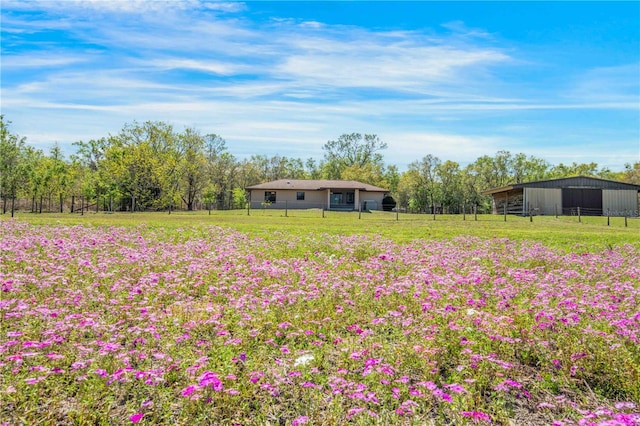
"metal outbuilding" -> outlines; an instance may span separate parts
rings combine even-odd
[[[485,191],[481,194],[492,196],[493,213],[498,214],[506,213],[526,215],[532,214],[543,215],[598,215],[638,217],[640,185],[583,176],[571,177],[515,184]]]

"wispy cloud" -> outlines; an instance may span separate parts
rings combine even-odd
[[[638,101],[640,98],[640,62],[632,64],[627,64],[614,67],[599,67],[587,70],[582,74],[577,77],[575,82],[568,90],[565,96],[581,101],[588,102],[619,102],[634,103],[638,108]]]

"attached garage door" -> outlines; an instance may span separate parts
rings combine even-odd
[[[564,214],[573,215],[577,214],[577,208],[580,207],[580,215],[602,215],[602,189],[563,188],[562,191],[562,200],[563,212]]]

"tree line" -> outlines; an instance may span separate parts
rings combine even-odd
[[[9,131],[9,122],[0,114],[0,197],[3,213],[14,210],[16,199],[27,200],[32,212],[73,210],[138,211],[182,209],[186,210],[243,208],[247,205],[244,187],[277,179],[332,179],[355,180],[389,189],[399,206],[413,212],[439,212],[458,213],[463,206],[476,206],[480,212],[488,210],[490,201],[480,191],[513,183],[580,175],[640,183],[640,162],[626,166],[624,171],[614,172],[592,163],[551,164],[541,158],[501,151],[492,156],[485,155],[464,167],[454,161],[441,159],[430,154],[410,164],[406,171],[400,172],[396,166],[385,164],[382,152],[389,146],[376,135],[355,133],[345,134],[324,144],[322,160],[256,155],[240,160],[230,153],[225,140],[217,134],[203,134],[196,129],[188,127],[181,131],[164,122],[133,122],[125,125],[118,133],[101,138],[73,143],[75,152],[66,158],[57,143],[46,153],[27,144],[26,139]]]

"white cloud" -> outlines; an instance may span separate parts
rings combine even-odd
[[[320,153],[323,142],[348,132],[378,133],[392,148],[383,154],[389,163],[404,165],[429,153],[463,163],[504,148],[518,153],[529,135],[514,122],[528,124],[523,129],[540,127],[550,114],[591,110],[638,112],[638,64],[587,70],[569,87],[528,87],[509,81],[502,72],[518,73],[536,65],[535,60],[522,61],[513,47],[497,45],[487,31],[467,28],[461,21],[443,24],[451,34],[413,31],[380,31],[293,19],[279,19],[259,24],[242,15],[227,15],[251,7],[241,3],[194,1],[169,2],[151,1],[52,1],[16,2],[2,0],[5,7],[44,11],[37,19],[21,21],[16,13],[9,17],[10,26],[2,29],[19,42],[21,31],[33,32],[55,29],[82,46],[77,51],[51,40],[42,53],[3,54],[2,109],[31,143],[40,144],[55,140],[63,144],[116,132],[128,121],[162,120],[219,134],[227,139],[232,152],[311,156]],[[573,130],[558,126],[556,135],[537,135],[536,147],[542,146],[545,138],[561,138]],[[190,70],[208,74],[204,79],[192,80]],[[630,141],[613,132],[601,139]],[[545,147],[550,154],[565,159],[567,154]],[[625,159],[634,153],[616,148]],[[580,153],[597,153],[597,147]]]
[[[612,67],[600,67],[591,69],[578,76],[575,82],[572,86],[565,94],[566,97],[586,102],[599,102],[618,103],[623,102],[636,104],[636,108],[640,110],[640,106],[638,103],[640,99],[640,63],[635,63]]]
[[[41,54],[37,55],[29,54],[31,55],[2,55],[2,68],[5,70],[15,68],[33,68],[56,67],[66,66],[88,61],[86,58],[72,54],[67,56],[61,57],[57,55],[45,55]]]
[[[242,69],[247,67],[240,67],[237,65],[216,61],[199,60],[175,58],[171,58],[169,59],[156,59],[149,61],[140,62],[141,65],[150,66],[157,68],[166,70],[173,69],[178,69],[202,71],[222,75],[231,75],[240,71]]]
[[[464,135],[453,133],[439,133],[427,131],[415,132],[396,132],[391,128],[386,132],[380,132],[381,137],[389,144],[389,152],[384,154],[392,164],[406,164],[410,162],[419,160],[429,154],[439,157],[443,161],[449,159],[456,161],[464,165],[483,155],[492,153],[497,151],[507,144],[508,140],[499,136],[475,135]]]
[[[246,9],[245,3],[236,1],[183,0],[161,1],[163,0],[31,0],[27,1],[21,0],[3,0],[3,7],[14,10],[26,10],[24,11],[37,10],[39,11],[46,10],[54,12],[59,11],[77,11],[88,10],[112,12],[129,14],[134,13],[144,13],[156,11],[164,11],[174,9],[203,9],[230,13],[242,11]]]

